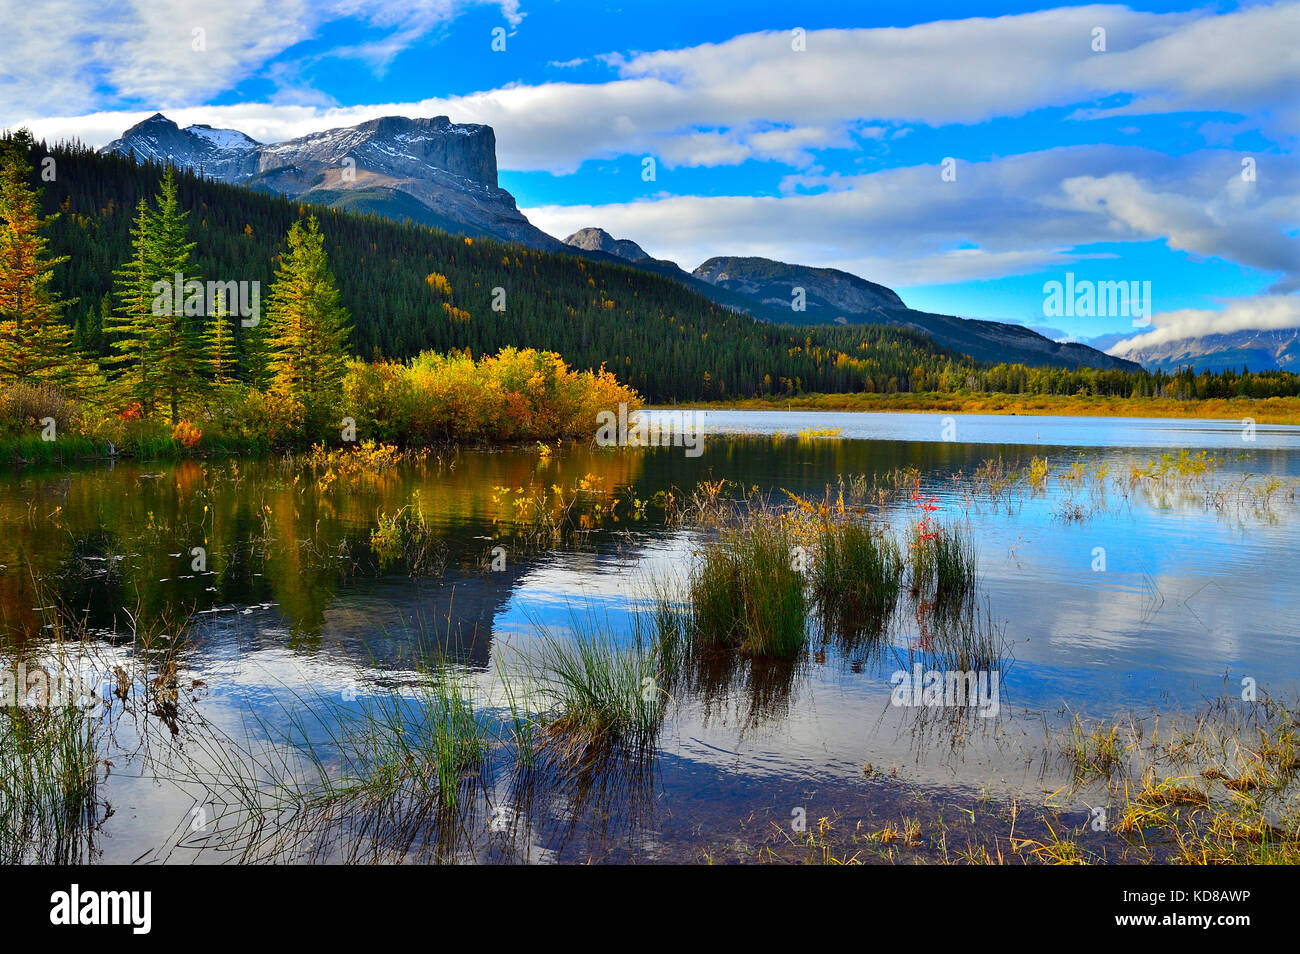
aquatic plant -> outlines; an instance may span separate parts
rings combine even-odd
[[[411,576],[440,575],[445,568],[447,557],[446,548],[436,531],[429,525],[420,508],[420,494],[416,491],[410,504],[402,507],[393,514],[381,513],[371,534],[370,543],[380,569],[385,570],[400,562]]]
[[[647,754],[653,746],[665,713],[667,697],[656,651],[637,641],[634,646],[622,646],[575,619],[572,637],[562,642],[543,627],[541,651],[537,666],[537,683],[554,701],[554,709],[545,728],[562,761],[584,761],[618,747],[630,753]]]
[[[974,545],[960,526],[941,526],[923,521],[913,527],[910,534],[909,557],[911,569],[910,590],[914,596],[927,595],[940,604],[962,599],[971,594],[976,584],[978,559]]]
[[[690,626],[694,638],[712,647],[735,649],[756,656],[794,656],[806,645],[808,604],[802,567],[812,559],[805,549],[797,550],[787,525],[760,513],[738,526],[723,530],[716,542],[702,549],[688,579],[686,596],[691,609]]]
[[[23,707],[9,704],[0,709],[0,863],[8,865],[30,863],[59,864],[87,863],[92,851],[101,808],[97,794],[99,765],[97,717],[73,705]]]
[[[885,530],[871,527],[864,522],[851,520],[824,524],[818,534],[810,574],[810,588],[824,630],[837,638],[851,640],[864,634],[878,635],[896,605],[903,568],[903,560],[898,544]]]

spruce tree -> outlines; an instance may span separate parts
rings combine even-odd
[[[157,402],[158,389],[154,351],[153,287],[157,277],[156,254],[153,248],[151,218],[146,202],[140,199],[130,232],[132,252],[131,259],[114,271],[118,309],[104,329],[111,349],[117,353],[103,361],[114,374],[113,382],[122,402],[133,400],[139,403],[145,416],[152,416]]]
[[[169,301],[170,307],[160,307],[162,295],[155,299],[155,353],[159,387],[169,406],[172,425],[178,423],[181,401],[201,393],[202,327],[206,304],[201,291],[196,300],[185,294],[179,308],[174,300]],[[165,173],[152,223],[160,279],[170,287],[175,283],[183,289],[186,283],[195,277],[190,271],[190,258],[196,243],[188,240],[188,211],[181,211],[173,167],[169,166]]]
[[[309,218],[305,229],[296,221],[288,231],[288,254],[283,256],[268,297],[267,357],[271,392],[279,399],[300,404],[305,422],[312,429],[320,427],[338,398],[345,369],[350,328],[348,312],[340,303],[340,295],[330,270],[315,216]]]
[[[173,168],[167,167],[154,211],[141,199],[131,231],[132,257],[114,272],[118,282],[118,318],[106,330],[111,336],[111,347],[121,353],[107,362],[120,368],[117,380],[125,395],[140,402],[146,415],[152,415],[159,404],[165,402],[171,424],[179,422],[182,403],[201,392],[202,320],[206,308],[201,291],[184,294],[185,284],[196,277],[190,271],[190,257],[196,243],[187,240],[187,212],[180,208]],[[175,290],[178,286],[183,290],[178,302]]]
[[[204,335],[207,366],[213,383],[220,387],[233,381],[236,369],[236,358],[232,324],[226,304],[224,294],[220,292],[214,305],[213,313],[209,318]]]

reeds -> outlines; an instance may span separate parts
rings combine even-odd
[[[96,717],[73,705],[28,707],[9,705],[0,710],[0,864],[29,863],[60,864],[86,863],[93,848],[93,836],[98,823],[97,772],[99,761]]]
[[[653,747],[665,713],[667,696],[656,649],[644,646],[639,638],[634,646],[621,646],[611,638],[576,622],[572,638],[562,641],[542,629],[543,645],[536,668],[538,685],[553,702],[553,714],[545,730],[563,761],[582,761],[617,748],[631,754],[648,754]]]
[[[978,557],[975,547],[964,529],[957,525],[947,526],[932,525],[927,528],[916,526],[911,530],[909,552],[911,567],[910,588],[913,595],[931,597],[939,604],[958,601],[972,594],[976,586]]]
[[[819,531],[810,575],[810,589],[824,633],[842,641],[854,642],[863,636],[878,637],[897,604],[903,568],[903,559],[897,542],[884,530],[872,528],[864,522],[849,520],[824,524]]]
[[[738,650],[756,657],[790,657],[798,654],[806,645],[808,604],[804,577],[798,566],[809,558],[805,550],[796,550],[793,536],[781,522],[761,512],[737,526],[723,530],[715,544],[705,547],[687,582],[687,599],[690,609],[689,625],[693,638],[712,648]]]

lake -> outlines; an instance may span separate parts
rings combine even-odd
[[[87,638],[104,697],[112,697],[113,668],[130,655],[154,654],[148,678],[166,681],[169,694],[142,713],[111,705],[99,794],[111,811],[97,824],[87,857],[104,862],[229,860],[306,808],[280,805],[257,827],[238,804],[223,760],[244,761],[250,787],[275,788],[268,751],[299,775],[307,739],[327,770],[344,765],[317,705],[346,710],[382,695],[418,699],[424,667],[434,658],[461,673],[482,719],[501,718],[507,688],[546,642],[595,629],[630,647],[643,632],[638,611],[665,581],[682,576],[714,531],[674,516],[667,494],[679,504],[705,484],[734,499],[756,492],[778,506],[856,485],[873,521],[902,534],[922,516],[916,503],[933,498],[935,520],[965,526],[978,552],[978,616],[999,633],[1004,652],[995,718],[932,719],[916,708],[891,704],[898,674],[924,658],[921,616],[902,601],[879,646],[813,641],[806,655],[784,664],[749,663],[673,691],[649,761],[628,768],[524,779],[500,745],[477,772],[456,824],[386,842],[381,860],[576,861],[753,860],[824,818],[871,828],[910,818],[929,834],[942,816],[1045,801],[1077,827],[1088,819],[1096,791],[1059,794],[1071,774],[1051,739],[1074,719],[1174,719],[1250,685],[1279,698],[1300,692],[1300,553],[1295,492],[1300,476],[1300,428],[1207,421],[865,413],[706,411],[704,452],[692,458],[678,448],[539,447],[435,452],[359,478],[320,479],[291,459],[130,462],[66,471],[13,471],[0,478],[0,643],[8,668],[47,664],[54,636],[73,626]],[[374,537],[382,515],[419,512],[433,532],[421,553],[385,561]],[[256,851],[279,858],[364,859],[365,831],[321,846],[288,839]],[[1044,461],[1043,479],[1002,480]],[[922,855],[941,850],[924,834],[913,848]]]

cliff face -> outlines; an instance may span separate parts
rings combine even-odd
[[[428,118],[385,117],[350,127],[329,130],[280,143],[259,147],[257,171],[264,172],[285,166],[340,165],[346,158],[352,158],[360,169],[399,178],[428,178],[433,171],[443,171],[490,190],[498,187],[494,132],[489,126],[474,124],[454,124],[445,116]]]
[[[237,131],[198,126],[182,128],[159,113],[133,127],[100,151],[134,155],[139,160],[169,161],[219,179],[330,206],[413,220],[453,232],[519,242],[538,248],[557,250],[562,243],[532,226],[518,210],[514,198],[498,186],[494,130],[486,125],[452,123],[447,116],[424,118],[384,117],[349,127],[333,129],[274,144],[262,144]]]

